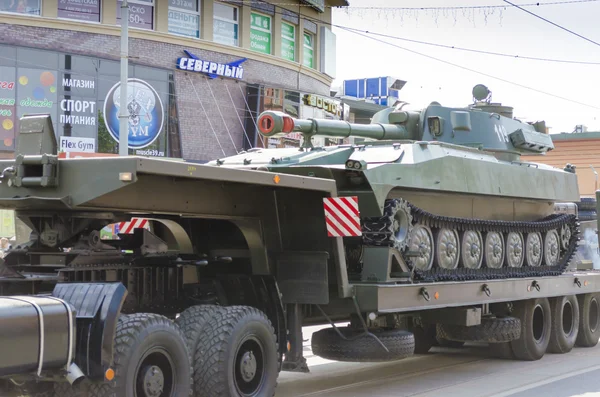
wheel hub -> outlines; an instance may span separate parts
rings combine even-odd
[[[480,250],[478,244],[474,243],[472,243],[470,247],[470,253],[473,258],[475,258],[479,256]]]
[[[493,249],[493,253],[494,257],[499,257],[499,256],[501,253],[501,249],[500,245],[496,244],[494,244]]]
[[[143,371],[143,386],[144,392],[147,397],[156,397],[160,396],[163,391],[164,387],[164,375],[161,369],[158,366],[152,365],[146,367]]]
[[[240,370],[242,377],[244,381],[249,382],[255,377],[257,368],[257,364],[256,359],[252,351],[248,351],[244,353],[240,362]]]

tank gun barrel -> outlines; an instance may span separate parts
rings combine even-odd
[[[286,135],[297,131],[305,136],[305,142],[310,142],[310,138],[316,135],[321,136],[343,138],[352,136],[357,137],[381,140],[395,140],[416,139],[417,132],[408,128],[406,124],[388,124],[384,123],[356,124],[341,120],[313,119],[296,119],[282,112],[276,111],[265,111],[258,117],[258,128],[261,134],[266,137],[274,137]]]

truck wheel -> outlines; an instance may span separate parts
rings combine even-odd
[[[520,338],[511,342],[512,351],[518,360],[533,361],[541,359],[545,353],[549,344],[552,324],[551,311],[550,304],[547,298],[537,298],[523,301],[518,301],[514,303],[513,315],[519,319],[521,324]]]
[[[577,295],[579,305],[580,315],[579,329],[576,341],[576,345],[580,347],[591,347],[596,346],[600,337],[600,294],[594,293],[587,293],[589,294]]]
[[[90,389],[90,396],[97,397],[176,397],[188,395],[191,387],[190,355],[182,332],[173,322],[164,316],[146,313],[140,313],[129,315],[122,315],[119,319],[117,324],[114,349],[114,362],[115,378],[110,382],[93,384]]]
[[[347,340],[342,339],[333,328],[326,328],[313,333],[311,342],[313,354],[326,359],[347,362],[376,362],[393,361],[405,358],[413,355],[415,348],[415,342],[414,335],[410,332],[398,329],[379,329],[369,331],[379,338],[389,351],[389,353],[385,351],[381,345],[373,338],[367,335],[363,335],[357,339]],[[347,338],[354,338],[365,331],[361,329],[356,329],[348,327],[338,327],[338,330]]]
[[[440,338],[451,341],[463,342],[467,341],[478,342],[497,343],[508,342],[519,338],[521,330],[521,325],[519,319],[512,317],[499,317],[497,318],[482,318],[481,323],[477,325],[469,326],[460,325],[438,324],[438,334]]]
[[[194,390],[197,395],[216,397],[251,396],[274,396],[279,370],[279,358],[277,342],[273,327],[265,314],[256,308],[244,306],[230,306],[214,312],[213,318],[207,322],[193,356],[195,363],[200,363],[199,369],[194,372]]]
[[[552,322],[552,326],[550,336],[550,342],[548,348],[548,352],[553,353],[566,353],[572,350],[575,344],[578,334],[580,318],[578,301],[574,295],[557,297],[550,300]]]

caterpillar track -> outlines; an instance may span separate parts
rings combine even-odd
[[[579,221],[574,214],[554,214],[537,221],[530,222],[490,220],[436,216],[402,199],[390,199],[385,201],[384,216],[362,218],[362,246],[389,246],[399,251],[412,271],[412,281],[425,282],[482,280],[550,276],[556,276],[564,273],[575,253],[580,236]]]

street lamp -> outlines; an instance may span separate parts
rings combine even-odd
[[[121,77],[120,94],[119,137],[119,156],[128,156],[128,123],[129,113],[127,107],[127,102],[128,92],[127,88],[128,72],[128,34],[129,8],[127,0],[123,0],[121,7]]]

